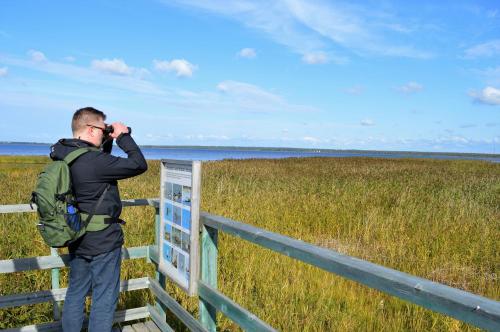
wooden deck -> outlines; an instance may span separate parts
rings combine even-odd
[[[161,332],[161,331],[156,325],[153,321],[149,320],[149,321],[142,323],[138,323],[131,325],[124,326],[120,329],[122,330],[116,329],[115,329],[111,332],[121,332],[119,331],[126,332]]]

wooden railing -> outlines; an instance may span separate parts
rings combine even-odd
[[[147,277],[121,281],[121,291],[149,288],[156,297],[156,305],[124,310],[116,313],[115,322],[122,322],[150,317],[162,331],[173,331],[165,319],[165,310],[169,310],[183,322],[192,331],[216,331],[216,312],[221,312],[245,330],[254,331],[275,331],[271,326],[230,299],[217,290],[218,231],[224,232],[320,268],[327,271],[416,304],[487,330],[500,331],[500,302],[437,283],[342,254],[288,237],[219,216],[201,213],[201,275],[198,283],[200,316],[198,321],[165,291],[165,277],[157,271],[154,279]],[[66,289],[59,287],[59,268],[67,266],[67,255],[58,256],[54,251],[52,256],[13,259],[0,261],[0,273],[8,273],[41,269],[52,269],[52,290],[30,293],[9,295],[0,297],[0,308],[11,307],[50,301],[54,303],[55,322],[26,327],[22,331],[50,331],[60,329],[59,314],[60,301],[64,299]],[[156,228],[155,245],[123,249],[123,259],[145,258],[154,263],[158,264],[159,218],[158,200],[154,199],[123,200],[123,206],[153,206],[156,210]],[[28,205],[2,205],[0,209],[0,213],[33,212]]]

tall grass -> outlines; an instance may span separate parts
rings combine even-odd
[[[403,159],[343,158],[303,158],[278,160],[252,160],[209,162],[203,165],[202,210],[225,216],[412,274],[498,300],[500,296],[499,270],[500,266],[500,165],[476,161],[455,161]],[[281,331],[473,331],[477,329],[448,317],[432,312],[225,234],[219,234],[219,287],[222,292]],[[0,259],[47,255],[49,251],[35,231],[35,214],[0,215]],[[24,158],[0,157],[0,204],[26,203],[35,181],[36,175],[47,162],[47,158]],[[125,228],[127,247],[150,244],[154,241],[154,210],[146,207],[124,208],[123,216],[128,222]],[[50,271],[35,271],[0,276],[0,295],[50,289]],[[148,173],[121,183],[122,198],[159,197],[159,162],[150,160]],[[0,310],[0,328],[52,320],[51,305],[42,304],[11,309]],[[122,273],[124,279],[154,274],[154,268],[142,260],[125,261]],[[144,290],[121,294],[119,308],[142,306],[153,298]],[[175,285],[169,284],[167,290],[196,316],[198,300],[186,298]],[[227,331],[239,330],[237,325],[220,316],[219,329]],[[170,324],[178,330],[183,326],[170,316]],[[67,274],[63,268],[62,284],[66,286]]]

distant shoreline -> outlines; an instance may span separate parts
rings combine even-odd
[[[252,151],[272,151],[295,152],[320,153],[373,153],[383,155],[389,155],[406,154],[416,156],[420,155],[453,156],[487,157],[500,158],[500,154],[480,153],[448,152],[407,151],[403,150],[386,151],[388,150],[363,150],[349,149],[345,150],[341,149],[309,148],[276,147],[258,147],[236,146],[210,146],[188,145],[140,145],[141,148],[168,149],[188,149],[211,150],[229,150]],[[0,141],[0,145],[26,145],[51,146],[53,143],[22,142]]]

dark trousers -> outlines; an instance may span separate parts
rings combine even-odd
[[[111,331],[113,323],[113,318],[118,299],[120,283],[121,248],[117,248],[112,251],[94,256],[86,256],[71,254],[69,263],[70,267],[69,285],[63,308],[62,325],[64,332],[80,332],[84,318],[85,297],[92,289],[92,301],[88,328],[89,332],[107,332]]]

